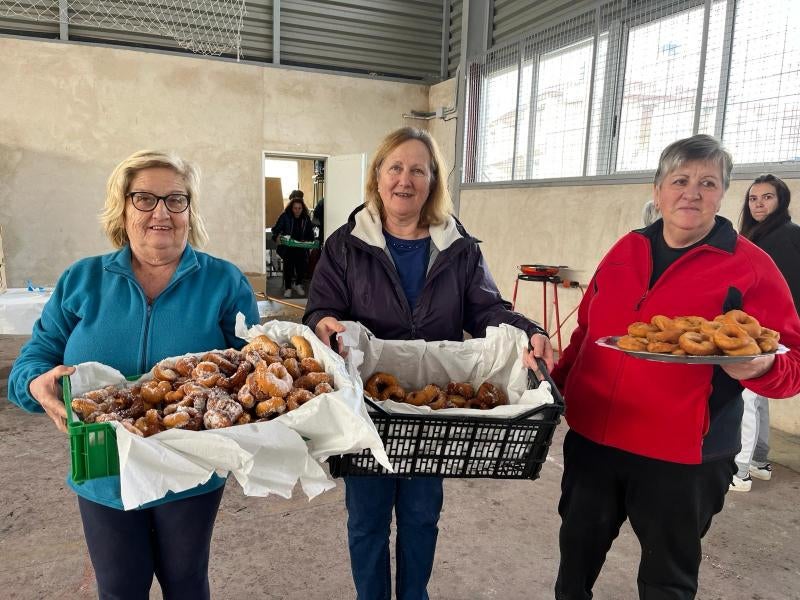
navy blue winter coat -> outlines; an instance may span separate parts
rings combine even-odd
[[[474,337],[482,337],[487,327],[506,323],[522,329],[530,336],[543,331],[537,324],[518,313],[511,311],[511,305],[502,299],[479,248],[479,241],[468,234],[455,218],[449,217],[444,225],[430,227],[432,253],[424,286],[414,307],[409,306],[393,262],[387,250],[379,214],[362,205],[349,216],[348,223],[336,230],[327,241],[313,277],[303,322],[313,329],[323,317],[332,316],[339,320],[352,320],[360,322],[382,339],[413,339],[462,341],[464,330]]]

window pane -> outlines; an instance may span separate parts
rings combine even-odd
[[[583,166],[589,96],[591,85],[591,69],[593,49],[593,40],[589,39],[544,55],[540,58],[536,89],[535,119],[532,154],[532,171],[528,177],[541,178],[579,176],[583,174]]]
[[[663,148],[675,140],[692,134],[702,39],[704,12],[703,6],[631,28],[629,33],[618,141],[617,171],[629,171],[654,169]]]
[[[739,0],[736,11],[723,136],[724,141],[733,154],[736,163],[770,162],[788,160],[800,160],[800,67],[800,11],[795,0]]]
[[[505,181],[512,179],[512,167],[514,136],[516,115],[518,74],[517,61],[518,52],[514,51],[498,56],[498,60],[486,66],[488,73],[483,80],[480,95],[480,113],[478,119],[478,145],[476,149],[476,168],[475,181],[480,182]]]

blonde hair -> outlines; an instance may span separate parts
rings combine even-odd
[[[366,204],[379,211],[381,217],[385,219],[385,211],[378,189],[379,170],[383,162],[389,154],[406,141],[417,140],[426,145],[431,157],[430,166],[431,178],[429,196],[422,208],[419,220],[419,226],[440,225],[444,223],[453,210],[453,206],[446,183],[446,166],[435,141],[427,131],[411,127],[404,127],[389,133],[380,143],[370,164],[366,186]]]
[[[130,242],[125,227],[125,202],[131,182],[138,172],[150,168],[168,168],[183,178],[190,200],[188,241],[192,246],[201,247],[208,242],[208,235],[202,218],[198,209],[200,172],[194,165],[174,154],[150,150],[142,150],[134,153],[117,165],[108,179],[105,204],[100,217],[100,221],[108,238],[115,248],[121,248]]]

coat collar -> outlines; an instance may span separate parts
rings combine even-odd
[[[102,260],[107,271],[131,275],[133,274],[131,260],[131,249],[129,244],[127,244],[116,252],[104,256]],[[187,273],[199,268],[199,264],[197,256],[191,245],[187,243],[176,271],[173,277],[173,281]]]
[[[386,249],[386,242],[383,233],[383,225],[379,214],[372,206],[362,205],[351,214],[349,220],[352,225],[350,234],[369,245],[382,249]],[[449,215],[443,225],[431,225],[429,229],[431,240],[436,249],[441,252],[448,248],[457,241],[467,236],[465,232],[459,231],[456,219]]]
[[[715,218],[716,223],[714,232],[706,241],[705,245],[713,247],[732,254],[735,250],[738,236],[731,222],[722,216],[716,215]],[[663,219],[659,219],[649,226],[641,229],[634,230],[634,233],[638,233],[653,241],[658,235],[663,235]]]

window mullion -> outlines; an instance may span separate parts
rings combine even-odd
[[[516,101],[515,106],[516,106],[513,138],[511,172],[511,180],[515,180],[516,168],[517,144],[520,115],[520,91],[522,75],[522,54],[524,45],[524,41],[520,40],[519,44],[517,66]]]
[[[539,76],[539,66],[540,52],[536,51],[532,48],[531,61],[531,87],[529,107],[529,116],[528,139],[526,163],[526,178],[530,179],[533,178],[534,157],[535,155],[534,150],[536,123],[536,113],[537,91]]]
[[[600,22],[601,18],[600,7],[598,4],[595,11],[595,30],[593,44],[592,60],[589,79],[589,94],[588,98],[585,125],[586,129],[583,153],[583,164],[582,173],[585,177],[587,173],[589,151],[589,147],[591,135],[593,102],[594,96],[595,78],[598,49],[600,38]]]
[[[703,93],[708,40],[710,20],[710,13],[712,0],[705,0],[703,29],[701,45],[700,60],[698,70],[698,77],[696,93],[695,110],[693,120],[693,126],[692,131],[694,136],[698,133]]]
[[[718,105],[714,129],[714,136],[718,139],[722,139],[724,131],[725,115],[727,107],[728,84],[730,72],[736,9],[736,0],[727,0],[726,13],[726,23],[725,23],[719,86],[717,100]]]
[[[608,141],[605,165],[605,174],[610,174],[616,172],[616,162],[618,150],[620,122],[625,80],[624,74],[627,57],[627,41],[630,28],[626,23],[618,23],[616,27],[617,31],[617,38],[616,61],[610,58],[609,64],[613,64],[613,76],[607,88],[609,92],[608,97],[609,101],[608,105],[606,129],[608,136]],[[611,49],[611,35],[609,41],[609,57],[613,56]]]

